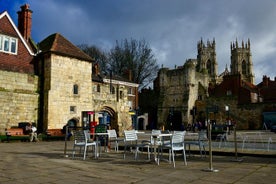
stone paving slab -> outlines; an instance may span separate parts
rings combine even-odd
[[[179,183],[204,184],[229,183],[242,184],[249,183],[253,184],[266,183],[274,183],[276,180],[276,157],[258,156],[259,157],[246,156],[242,156],[243,162],[232,162],[233,157],[229,156],[213,155],[213,168],[220,170],[217,172],[206,172],[201,170],[209,168],[209,157],[202,158],[198,155],[187,157],[188,165],[184,165],[181,155],[179,154],[176,159],[176,168],[171,164],[165,161],[161,161],[159,167],[156,163],[146,160],[146,153],[139,154],[139,160],[135,161],[133,153],[128,153],[124,161],[122,151],[117,152],[112,151],[103,153],[99,159],[95,159],[91,153],[85,162],[79,157],[75,159],[71,159],[72,141],[68,142],[67,151],[68,157],[64,156],[64,141],[52,141],[54,142],[20,143],[22,142],[6,143],[0,143],[0,183],[17,184],[30,183],[40,184],[87,183],[133,183],[138,184],[157,183],[161,184],[170,183],[175,184]]]

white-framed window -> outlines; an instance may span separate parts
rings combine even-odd
[[[10,49],[12,53],[16,53],[17,51],[17,40],[14,38],[9,39],[11,40],[11,48]]]
[[[18,44],[18,39],[13,37],[8,36],[0,34],[0,51],[3,52],[14,54],[17,54]]]
[[[132,101],[128,101],[128,103],[129,109],[133,109],[133,102]]]
[[[2,50],[3,46],[2,47],[3,38],[0,34],[0,50]]]

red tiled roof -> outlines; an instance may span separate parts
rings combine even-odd
[[[61,55],[76,58],[81,60],[90,61],[92,62],[93,60],[91,57],[86,54],[80,49],[74,45],[60,34],[58,33],[56,33],[49,36],[45,39],[38,45],[40,50],[45,53],[48,52],[52,52]]]

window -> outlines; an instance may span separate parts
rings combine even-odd
[[[0,34],[0,51],[9,53],[16,54],[17,52],[17,46],[18,40],[15,38],[3,35]]]
[[[212,74],[212,65],[210,60],[207,61],[207,66],[208,74]]]
[[[76,113],[76,106],[70,106],[70,113]]]
[[[11,51],[12,53],[16,53],[16,39],[12,38],[11,41]]]
[[[128,88],[128,94],[132,94],[132,88],[130,88],[132,87]]]
[[[73,94],[76,95],[78,94],[78,85],[76,83],[73,87]]]
[[[9,38],[5,37],[4,38],[4,51],[8,52],[9,50]]]
[[[202,100],[202,98],[203,100],[202,95],[198,95],[198,100]]]
[[[2,42],[3,38],[4,37],[0,36],[0,50],[2,50]]]
[[[244,59],[242,62],[242,74],[245,74],[243,75],[247,74],[247,70],[246,72],[247,69],[246,62]]]
[[[99,83],[97,86],[97,92],[100,92],[101,91],[101,87]]]
[[[113,85],[111,88],[111,93],[114,94],[115,94],[115,87]]]
[[[123,99],[124,95],[123,96],[123,91],[120,91],[120,99]]]
[[[128,105],[130,109],[133,109],[133,102],[132,101],[128,101]]]
[[[232,91],[231,90],[227,90],[226,93],[227,96],[231,96],[232,95]]]

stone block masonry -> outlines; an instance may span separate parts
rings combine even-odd
[[[38,77],[34,75],[19,73],[14,72],[0,71],[0,103],[2,107],[0,109],[0,134],[4,134],[5,128],[9,128],[13,126],[18,126],[18,122],[24,122],[28,121],[37,122],[38,97],[39,99],[38,88]]]

